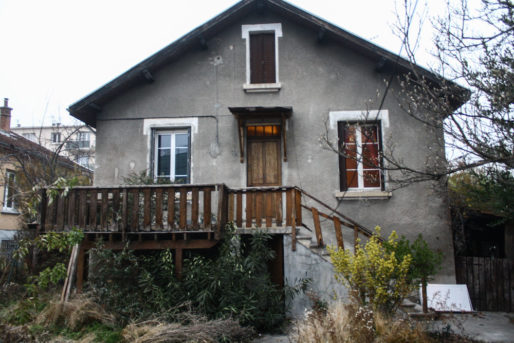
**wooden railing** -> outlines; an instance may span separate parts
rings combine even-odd
[[[213,209],[213,194],[218,200],[225,198],[217,193],[226,193],[225,185],[146,185],[142,186],[96,187],[76,187],[66,192],[62,190],[55,190],[56,195],[48,198],[46,190],[42,191],[41,214],[42,231],[59,231],[68,230],[72,227],[78,227],[87,232],[141,232],[186,231],[190,230],[205,231],[213,231],[225,224],[219,220],[227,217],[218,213],[222,208]]]
[[[367,239],[373,235],[372,231],[356,222],[350,218],[341,213],[336,209],[330,207],[322,201],[306,192],[300,188],[296,187],[296,191],[302,195],[304,201],[308,199],[325,209],[329,214],[319,211],[317,207],[309,206],[304,203],[300,206],[311,213],[314,227],[314,233],[318,247],[324,247],[325,243],[323,237],[323,230],[322,232],[320,217],[332,221],[334,228],[337,245],[340,249],[345,249],[344,243],[344,239],[348,234],[352,234],[354,249],[359,243],[360,239],[363,235]],[[347,232],[346,234],[342,233],[344,228]],[[302,225],[306,226],[303,222]]]
[[[260,187],[256,188],[228,189],[228,221],[232,221],[239,228],[251,229],[291,227],[294,220],[296,225],[300,225],[302,220],[301,213],[301,193],[294,187]]]
[[[361,236],[370,237],[372,232],[298,187],[263,187],[232,189],[222,184],[208,184],[204,185],[150,185],[107,187],[76,187],[68,191],[53,189],[54,196],[48,197],[46,189],[42,191],[41,214],[41,231],[66,231],[76,226],[87,233],[121,233],[123,238],[132,233],[199,232],[214,232],[218,238],[227,222],[233,222],[238,229],[281,229],[292,235],[294,251],[296,243],[296,227],[303,226],[312,231],[316,239],[317,246],[321,247],[325,245],[320,217],[333,222],[337,245],[344,249],[344,238],[350,233],[342,232],[349,229],[353,236],[354,246]],[[302,219],[302,208],[311,216],[313,229],[309,228]],[[325,213],[317,209],[324,208]]]

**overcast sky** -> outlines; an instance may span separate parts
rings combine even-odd
[[[0,99],[9,98],[9,104],[13,109],[12,125],[39,126],[43,122],[48,125],[55,121],[71,124],[72,120],[67,113],[67,107],[106,83],[149,56],[236,3],[236,0],[194,0],[183,1],[169,0],[148,0],[144,1],[114,0],[0,0]],[[290,0],[289,2],[340,27],[398,54],[401,45],[398,38],[393,35],[391,27],[395,22],[395,5],[401,6],[403,0]],[[427,11],[429,16],[439,14],[443,8],[444,0],[430,0],[428,8],[425,0],[419,0],[417,7],[419,13]],[[431,38],[429,21],[425,25],[426,33],[422,42],[421,51],[429,47]]]

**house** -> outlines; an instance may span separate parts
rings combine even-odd
[[[51,151],[58,151],[60,155],[72,160],[83,167],[89,169],[94,169],[95,157],[95,131],[86,125],[62,125],[58,122],[48,126],[38,126],[28,127],[16,126],[10,130],[32,141],[40,144]]]
[[[432,247],[445,253],[445,261],[436,281],[444,283],[455,283],[454,259],[447,201],[440,184],[418,183],[396,190],[391,181],[392,172],[384,172],[380,151],[393,144],[399,157],[412,165],[419,166],[432,156],[444,156],[444,148],[439,144],[443,132],[433,132],[405,113],[394,96],[385,97],[382,107],[376,93],[384,88],[384,78],[408,72],[411,67],[407,61],[282,0],[246,0],[238,3],[69,107],[70,114],[97,130],[97,149],[94,188],[79,188],[64,200],[61,209],[50,206],[41,221],[45,229],[64,229],[77,222],[87,233],[87,245],[101,235],[114,248],[120,248],[127,238],[136,249],[173,248],[178,271],[184,250],[214,246],[226,222],[233,221],[243,235],[262,228],[274,234],[273,246],[277,254],[271,276],[280,284],[307,277],[313,280],[311,287],[325,297],[344,293],[334,281],[331,266],[322,248],[325,244],[337,244],[351,249],[356,238],[369,235],[370,229],[380,224],[385,234],[395,230],[413,240],[420,232]],[[180,185],[168,186],[123,185],[125,176],[143,171],[155,179],[170,180]],[[373,163],[343,157],[321,145],[319,137],[326,134],[333,141],[344,142],[347,155],[354,152],[366,155]],[[416,66],[418,72],[437,83],[438,77]],[[307,300],[298,298],[292,309],[299,313]],[[75,209],[58,224],[56,212],[67,213],[67,208]],[[393,78],[392,91],[400,88],[397,78]],[[78,271],[82,274],[84,258],[81,254]]]
[[[20,216],[21,212],[19,202],[21,193],[32,188],[35,184],[44,184],[55,179],[60,176],[80,175],[87,179],[92,179],[92,172],[80,166],[67,158],[55,155],[54,152],[12,131],[10,127],[12,108],[9,107],[8,99],[4,99],[3,105],[0,109],[0,192],[1,196],[0,225],[0,235],[1,247],[8,248],[11,244],[15,234],[23,225]]]

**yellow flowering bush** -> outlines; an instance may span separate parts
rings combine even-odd
[[[364,246],[358,244],[354,253],[348,250],[332,247],[327,247],[334,267],[336,280],[348,287],[354,299],[361,305],[368,305],[377,310],[388,312],[394,312],[413,288],[412,284],[407,277],[412,260],[411,254],[406,254],[400,259],[395,256],[394,248],[398,243],[398,237],[395,231],[391,232],[386,244],[394,249],[386,249],[381,242],[380,227],[377,226],[373,235]]]

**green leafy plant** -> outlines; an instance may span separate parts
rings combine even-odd
[[[459,173],[452,175],[448,180],[450,204],[454,212],[458,212],[464,216],[474,212],[491,214],[499,218],[494,225],[499,225],[514,219],[514,176],[510,170],[491,167],[489,168],[482,168]]]
[[[157,252],[138,254],[128,249],[118,252],[105,249],[100,245],[91,251],[91,275],[88,286],[98,302],[104,304],[108,310],[119,315],[120,321],[124,323],[134,320],[140,320],[157,317],[172,321],[184,321],[182,314],[185,308],[201,314],[211,319],[234,318],[244,325],[253,326],[260,330],[271,330],[279,326],[284,320],[284,294],[287,292],[293,295],[300,290],[293,288],[280,289],[271,282],[266,263],[275,256],[269,245],[270,236],[262,233],[253,235],[248,241],[242,240],[239,236],[229,232],[224,238],[214,256],[204,256],[198,253],[185,258],[182,278],[178,279],[175,275],[173,253],[167,250]]]
[[[74,228],[67,232],[49,232],[32,239],[23,239],[19,241],[19,246],[14,254],[15,258],[20,260],[26,257],[34,248],[51,253],[57,252],[63,255],[62,253],[69,253],[74,245],[79,244],[82,240],[84,236],[83,232],[78,229]],[[65,263],[67,256],[66,254],[55,261],[49,258],[48,260],[53,262],[48,266],[39,272],[38,276],[32,276],[28,278],[28,282],[25,286],[30,295],[36,296],[40,289],[46,289],[51,285],[56,285],[60,282],[65,279],[67,271]]]
[[[39,273],[39,275],[36,280],[39,287],[45,289],[50,285],[57,285],[58,283],[66,278],[67,268],[63,263],[58,263],[52,267],[48,267]]]
[[[369,305],[375,310],[379,310],[386,313],[392,313],[397,309],[401,302],[413,288],[412,284],[407,277],[412,263],[412,256],[408,254],[398,259],[395,250],[398,245],[398,237],[393,230],[387,241],[387,245],[390,249],[380,242],[380,227],[376,226],[374,234],[369,239],[364,246],[357,245],[354,253],[348,250],[337,249],[333,247],[327,247],[334,267],[336,280],[349,287],[355,301],[363,306]]]
[[[436,274],[440,269],[443,258],[442,253],[431,249],[423,238],[421,234],[419,234],[415,241],[411,243],[410,241],[403,236],[394,244],[390,244],[389,241],[384,242],[385,249],[390,252],[394,252],[398,262],[402,261],[406,256],[411,256],[411,261],[407,277],[408,282],[412,284],[415,287],[420,284],[422,285],[422,301],[424,312],[427,312],[427,300],[426,287],[432,276]]]

